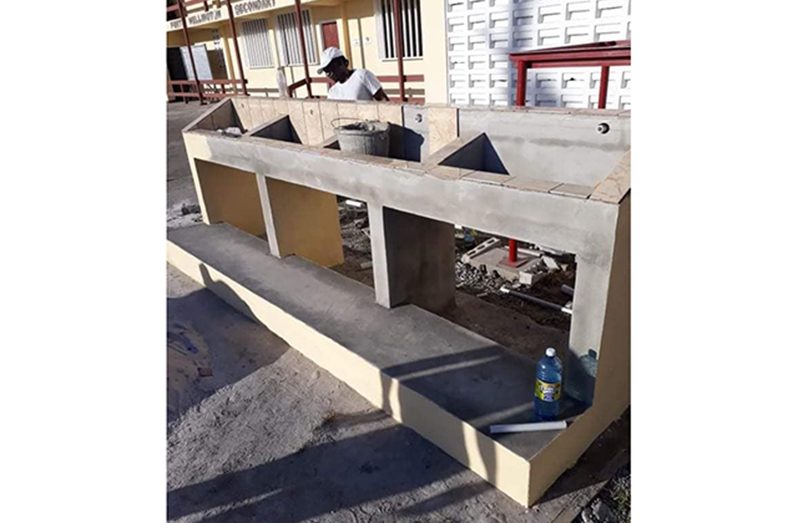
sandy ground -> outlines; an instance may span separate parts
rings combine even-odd
[[[629,417],[625,416],[601,437],[578,463],[557,482],[537,507],[524,509],[409,429],[399,425],[263,327],[247,319],[173,268],[167,267],[168,460],[168,516],[171,521],[253,521],[276,522],[321,521],[447,521],[502,522],[581,521],[580,512],[628,459]],[[179,130],[203,110],[195,104],[169,104],[168,227],[185,226],[196,221],[196,200]],[[449,320],[468,326],[514,350],[524,351],[525,331],[508,327],[530,320],[460,292],[457,299],[464,306]],[[546,336],[564,336],[552,329]],[[591,521],[613,521],[597,517]]]

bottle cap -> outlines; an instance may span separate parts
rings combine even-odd
[[[549,347],[549,348],[546,349],[545,354],[548,357],[552,358],[555,356],[556,352],[554,348]]]

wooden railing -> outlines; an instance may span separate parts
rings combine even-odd
[[[405,86],[407,98],[406,102],[413,103],[424,104],[425,97],[413,97],[412,93],[421,89]],[[289,85],[287,89],[290,97],[295,98],[297,90],[301,87],[306,85],[306,81],[304,78]],[[424,74],[406,75],[404,77],[406,83],[416,83],[424,81]],[[399,75],[392,76],[387,75],[385,76],[377,76],[377,78],[382,84],[399,82]],[[320,84],[326,83],[329,89],[335,82],[325,77],[310,77],[311,82]],[[398,89],[383,86],[384,90],[390,99],[398,100]]]
[[[192,99],[198,99],[203,102],[205,99],[214,100],[222,99],[232,94],[243,93],[243,86],[246,81],[227,79],[211,79],[209,80],[173,80],[169,81],[169,98],[183,98],[186,102]]]

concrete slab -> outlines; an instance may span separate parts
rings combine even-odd
[[[250,321],[200,285],[170,266],[168,270],[168,325],[192,325],[199,342],[206,347],[202,364],[214,367],[213,378],[196,378],[192,384],[179,383],[184,369],[196,372],[194,361],[169,349],[169,391],[197,392],[169,423],[167,453],[168,517],[170,521],[264,521],[333,523],[343,521],[453,521],[477,523],[499,519],[508,523],[570,523],[628,457],[628,417],[612,427],[586,453],[578,465],[564,475],[534,509],[524,509],[412,431],[396,423],[335,378],[283,342],[265,328]],[[175,365],[177,358],[187,362]]]
[[[553,194],[568,196],[585,199],[589,197],[594,187],[576,184],[566,184],[564,183],[552,188],[549,192]]]

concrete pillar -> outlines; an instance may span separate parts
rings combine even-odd
[[[254,173],[202,160],[194,159],[191,163],[192,171],[203,216],[203,221],[208,224],[225,222],[254,235],[263,235],[266,229],[264,223],[258,191]]]
[[[603,395],[599,389],[608,388],[613,392],[604,394],[605,398],[624,399],[614,405],[627,405],[629,400],[630,314],[630,220],[631,196],[628,195],[618,207],[618,215],[609,266],[597,266],[577,256],[577,265],[573,312],[569,343],[570,350],[563,358],[569,380],[565,385],[568,394],[589,403]]]
[[[301,256],[322,266],[328,267],[340,264],[344,261],[337,201],[334,194],[263,176],[256,175],[257,185],[271,254],[277,257],[293,255]]]
[[[371,203],[368,208],[376,300],[381,305],[388,308],[403,304],[410,303],[434,312],[439,312],[454,305],[455,275],[454,271],[455,259],[454,228],[452,224],[429,219]]]

